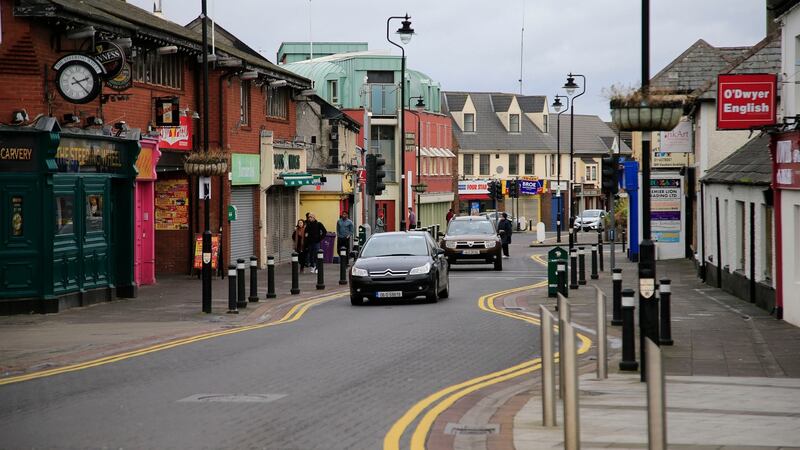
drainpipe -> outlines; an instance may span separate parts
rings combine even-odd
[[[706,260],[705,243],[706,245],[705,234],[706,229],[705,224],[705,183],[701,181],[700,188],[700,219],[701,223],[700,230],[700,258],[699,275],[703,282],[706,282]]]
[[[225,210],[224,201],[224,189],[228,178],[224,175],[219,175],[220,184],[219,205],[218,217],[220,241],[219,258],[218,271],[224,277],[225,269],[223,244],[223,227]],[[230,79],[236,73],[230,71],[221,75],[219,79],[218,106],[219,123],[219,146],[223,152],[225,148],[225,141],[224,137],[225,127],[225,118],[223,113],[224,97],[224,83]]]
[[[774,202],[773,202],[775,213],[775,247],[776,259],[775,270],[776,274],[775,278],[776,298],[776,303],[775,307],[776,319],[783,320],[783,277],[782,273],[783,261],[782,217],[781,197],[782,189],[774,189]]]

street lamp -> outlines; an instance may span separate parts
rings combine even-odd
[[[426,107],[422,96],[417,96],[413,97],[409,97],[409,100],[417,99],[417,103],[415,105],[415,114],[417,118],[417,134],[416,132],[417,148],[416,156],[417,162],[417,177],[415,190],[417,193],[417,199],[416,203],[417,207],[417,230],[421,227],[420,213],[419,209],[421,192],[421,183],[420,179],[421,167],[420,146],[421,138],[421,123],[420,116],[424,111]]]
[[[552,107],[557,112],[557,196],[558,200],[557,223],[557,243],[561,243],[562,220],[564,207],[560,184],[561,178],[561,164],[560,141],[560,115],[567,111],[570,104],[569,100],[569,96],[555,95]],[[560,99],[565,99],[567,104],[565,108]]]
[[[207,183],[208,189],[204,196],[204,229],[202,239],[202,309],[204,313],[212,313],[212,247],[210,225],[210,190],[211,184],[209,178]],[[203,124],[203,151],[207,154],[209,150],[209,82],[207,20],[207,0],[202,0],[201,10],[202,24],[202,50],[203,112],[202,116]]]
[[[570,109],[570,182],[568,186],[568,196],[570,205],[570,209],[569,213],[570,217],[569,225],[571,229],[574,227],[574,212],[575,208],[574,199],[573,184],[575,176],[574,171],[574,103],[576,99],[585,93],[586,80],[585,75],[568,73],[567,81],[563,87],[566,91],[568,96],[571,98],[569,107]],[[581,92],[575,96],[576,89],[582,87],[575,83],[575,77],[581,77],[583,84]],[[574,247],[576,238],[575,233],[570,233],[571,238],[569,244],[570,252]]]
[[[400,128],[400,168],[401,174],[400,181],[400,203],[398,206],[400,221],[400,231],[405,231],[406,227],[406,205],[405,194],[406,190],[405,181],[405,164],[404,160],[405,146],[405,123],[404,119],[405,111],[405,56],[404,47],[391,40],[389,30],[391,20],[396,19],[402,19],[402,26],[396,32],[400,37],[401,43],[408,44],[415,33],[411,26],[410,18],[407,14],[404,16],[392,16],[387,19],[386,37],[388,42],[398,47],[401,51],[401,78],[400,82],[401,110],[399,126]]]

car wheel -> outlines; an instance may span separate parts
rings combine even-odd
[[[502,262],[502,258],[501,254],[498,254],[494,262],[494,270],[497,271],[502,271],[502,266],[503,266]]]
[[[439,297],[442,298],[448,298],[449,296],[449,275],[447,278],[446,284],[443,290],[439,293]]]
[[[351,305],[356,306],[362,306],[363,304],[363,298],[358,296],[356,296],[350,295]]]
[[[438,301],[439,293],[439,287],[438,278],[435,283],[435,286],[432,292],[432,293],[426,295],[426,300],[430,303],[435,303]]]

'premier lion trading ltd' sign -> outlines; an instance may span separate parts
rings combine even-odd
[[[717,109],[717,129],[726,130],[747,129],[776,123],[776,94],[777,78],[775,74],[741,74],[737,75],[718,75]]]

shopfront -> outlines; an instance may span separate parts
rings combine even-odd
[[[0,312],[6,314],[36,312],[57,312],[66,308],[110,300],[114,297],[135,297],[134,261],[134,189],[136,173],[135,164],[140,149],[138,139],[126,139],[100,135],[100,130],[72,130],[62,133],[53,118],[40,119],[38,128],[0,128],[0,190],[3,206],[0,210]]]
[[[255,225],[257,221],[255,204],[260,180],[260,156],[256,154],[245,154],[233,153],[231,157],[232,162],[231,173],[231,193],[228,211],[228,218],[230,230],[229,261],[234,262],[239,259],[244,259],[248,262],[250,257],[257,254],[254,237],[256,232]]]
[[[436,192],[434,193],[423,193],[419,195],[419,212],[418,219],[423,227],[438,224],[443,228],[446,224],[446,217],[449,210],[453,206],[454,194],[451,192],[442,193]]]
[[[460,180],[458,183],[459,205],[457,214],[475,214],[494,209],[494,202],[490,198],[488,192],[488,182],[491,180]],[[497,202],[497,210],[502,210],[503,203],[502,200]]]
[[[139,286],[155,284],[156,279],[155,258],[155,181],[157,177],[156,168],[161,155],[158,139],[145,138],[140,141],[141,149],[136,162],[138,173],[136,178],[135,199],[135,225],[134,272],[134,279]]]

